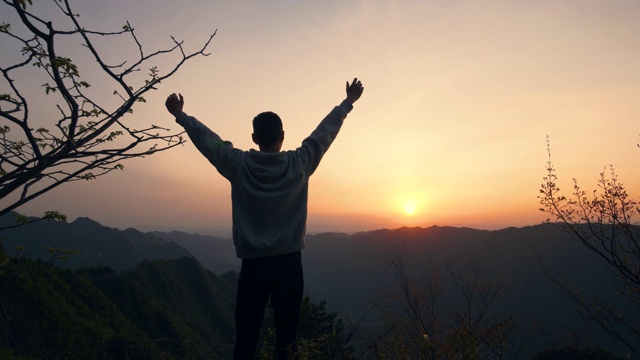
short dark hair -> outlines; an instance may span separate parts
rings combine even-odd
[[[260,146],[269,146],[275,144],[280,137],[283,130],[282,121],[278,115],[270,111],[258,114],[253,120],[253,131],[255,139]]]

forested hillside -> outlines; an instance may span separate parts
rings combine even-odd
[[[218,276],[203,268],[196,259],[187,257],[179,259],[145,261],[133,268],[119,273],[108,267],[69,269],[57,267],[52,264],[18,257],[6,263],[2,260],[0,280],[0,359],[230,359],[232,354],[235,334],[233,320],[237,274],[230,272]],[[349,358],[353,351],[343,325],[337,313],[328,311],[324,302],[314,303],[306,296],[301,310],[300,335],[300,350],[307,359],[326,359]],[[274,347],[274,325],[271,312],[268,310],[259,350],[259,359],[271,359]],[[5,259],[7,254],[1,253],[0,259]]]
[[[120,274],[106,268],[94,268],[80,271],[58,268],[50,264],[25,260],[15,260],[2,266],[3,274],[0,280],[0,350],[1,358],[10,358],[10,354],[39,359],[89,359],[122,358],[166,359],[192,354],[212,353],[212,359],[227,354],[233,337],[233,278],[218,277],[205,270],[192,257],[178,260],[145,262],[133,269]]]

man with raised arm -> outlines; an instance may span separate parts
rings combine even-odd
[[[234,148],[231,142],[226,141],[195,118],[183,112],[184,101],[182,95],[170,94],[165,103],[167,109],[185,129],[189,137],[197,148],[231,184],[233,232],[233,239],[237,255],[242,261],[237,293],[235,317],[236,325],[236,340],[234,359],[254,359],[266,305],[270,298],[274,314],[278,359],[297,358],[295,343],[303,292],[303,273],[301,259],[301,251],[305,246],[304,240],[306,227],[308,192],[308,181],[341,128],[344,120],[362,94],[364,87],[356,77],[351,84],[346,82],[346,98],[328,114],[296,150],[281,151],[284,135],[281,118],[273,112],[260,113],[254,118],[252,139],[259,149],[246,151]]]

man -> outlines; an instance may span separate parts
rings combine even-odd
[[[275,113],[267,112],[257,115],[253,120],[253,141],[258,145],[259,150],[244,151],[234,148],[231,142],[225,141],[195,118],[183,113],[184,101],[182,95],[170,94],[165,104],[168,111],[176,117],[176,122],[184,127],[189,137],[197,148],[231,184],[232,200],[233,239],[238,257],[242,259],[242,264],[238,287],[235,318],[236,324],[236,344],[233,359],[253,359],[267,301],[271,300],[275,320],[278,358],[285,359],[296,357],[295,339],[303,294],[303,278],[301,258],[306,227],[308,190],[308,181],[339,131],[344,120],[365,89],[355,77],[351,84],[346,83],[346,98],[327,115],[300,147],[292,151],[281,151],[284,135],[281,119]]]

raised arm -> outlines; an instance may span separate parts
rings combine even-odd
[[[345,100],[352,104],[356,102],[361,96],[363,92],[364,88],[361,82],[356,78],[355,77],[353,81],[350,85],[348,81],[346,83],[346,92],[347,96]]]
[[[184,105],[184,100],[181,94],[179,96],[174,93],[167,97],[165,104],[168,111],[176,118],[176,122],[184,128],[195,146],[216,168],[221,175],[228,179],[232,176],[234,165],[237,159],[242,153],[242,151],[234,148],[231,142],[222,140],[218,135],[194,117],[188,115],[183,111]]]
[[[337,135],[347,115],[353,108],[353,103],[357,101],[362,95],[364,88],[358,79],[356,77],[350,85],[347,80],[346,89],[347,97],[340,105],[335,107],[320,123],[310,136],[305,139],[300,147],[296,151],[302,160],[309,177],[315,170],[319,164],[324,154],[328,149]]]

